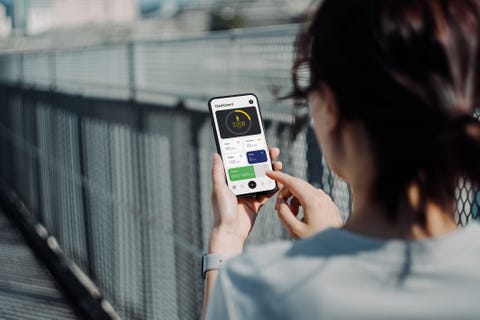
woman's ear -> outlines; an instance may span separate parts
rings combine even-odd
[[[321,85],[317,90],[313,91],[309,94],[309,98],[310,110],[315,133],[326,161],[334,172],[341,177],[345,177],[341,167],[344,166],[345,154],[344,150],[345,146],[341,129],[341,115],[334,92],[328,85]]]
[[[325,84],[321,84],[321,94],[323,98],[324,102],[322,113],[323,123],[322,123],[325,127],[326,131],[331,132],[337,131],[339,127],[340,123],[340,113],[336,98],[333,91],[329,85]]]

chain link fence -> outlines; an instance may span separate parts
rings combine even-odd
[[[289,70],[296,25],[273,28],[227,32],[196,38],[122,44],[51,52],[21,53],[0,56],[0,109],[0,176],[16,189],[36,216],[58,240],[64,250],[94,281],[124,319],[199,319],[203,296],[203,282],[200,271],[200,256],[205,250],[212,221],[210,201],[210,166],[215,146],[206,103],[208,97],[241,92],[255,92],[259,96],[269,145],[279,147],[286,172],[309,181],[331,195],[346,219],[351,209],[350,193],[346,184],[337,178],[327,167],[310,128],[304,128],[294,141],[290,140],[291,115],[289,103],[276,101],[275,96],[290,89]],[[273,210],[273,203],[268,203],[260,214],[248,245],[289,238]],[[465,182],[457,190],[459,224],[464,225],[479,216],[480,196],[477,188]]]

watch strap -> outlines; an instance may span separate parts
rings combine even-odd
[[[212,254],[203,254],[202,257],[202,277],[204,280],[206,276],[206,272],[210,270],[219,269],[223,263],[224,264],[231,257],[237,255],[235,254],[220,254],[214,253]]]

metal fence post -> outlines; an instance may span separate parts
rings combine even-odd
[[[80,116],[77,117],[78,142],[79,160],[80,170],[79,175],[80,173],[81,194],[83,210],[84,226],[86,247],[87,253],[87,261],[88,273],[92,280],[96,281],[96,276],[94,262],[94,251],[92,242],[91,231],[92,233],[91,224],[91,213],[90,209],[88,196],[88,192],[85,185],[86,169],[85,158],[84,151],[85,153],[83,130],[83,118]]]
[[[135,70],[136,72],[135,65],[135,44],[132,42],[130,42],[126,44],[127,56],[127,66],[128,80],[129,96],[130,101],[134,101],[136,97],[136,85]]]

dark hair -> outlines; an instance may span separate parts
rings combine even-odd
[[[480,106],[480,1],[473,0],[325,0],[304,25],[297,38],[295,59],[293,69],[294,97],[303,98],[312,90],[319,90],[321,84],[327,84],[332,90],[337,100],[341,115],[346,120],[357,120],[362,122],[374,147],[378,174],[373,192],[374,196],[385,204],[393,222],[400,198],[406,195],[407,187],[414,183],[418,186],[422,201],[430,200],[453,209],[455,188],[462,177],[477,185],[480,183],[480,123],[474,116],[475,106]]]

